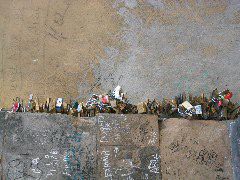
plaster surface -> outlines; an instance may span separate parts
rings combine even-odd
[[[170,1],[165,0],[60,0],[0,0],[0,106],[10,107],[13,98],[19,96],[25,99],[32,93],[42,100],[49,97],[79,98],[83,100],[89,97],[90,93],[99,93],[106,92],[120,84],[134,103],[151,98],[172,97],[183,91],[195,94],[208,93],[217,87],[221,89],[229,88],[233,91],[235,100],[240,100],[239,66],[240,50],[239,38],[240,34],[240,0],[219,0],[215,1],[193,0]]]

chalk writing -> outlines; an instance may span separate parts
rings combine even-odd
[[[156,155],[153,155],[153,159],[149,161],[151,162],[150,163],[148,167],[150,171],[151,172],[155,173],[159,173],[159,169],[160,157],[158,154],[154,154]]]
[[[94,125],[91,122],[91,126],[88,124],[82,128],[76,124],[65,124],[67,128],[60,129],[58,125],[52,129],[42,129],[39,131],[29,127],[22,127],[20,122],[17,128],[11,131],[11,140],[18,143],[18,147],[22,142],[28,142],[34,147],[25,149],[26,153],[16,155],[8,165],[8,179],[56,179],[59,175],[71,179],[96,179],[100,178],[111,179],[127,179],[129,180],[142,178],[143,179],[155,179],[159,173],[159,161],[158,148],[148,145],[149,141],[158,142],[157,138],[157,133],[148,127],[145,119],[141,119],[144,121],[136,125],[135,120],[127,119],[125,115],[120,115],[110,121],[103,116],[98,119],[98,124]],[[134,130],[139,137],[140,125],[142,128],[142,132],[146,128],[148,138],[145,144],[138,144],[132,141],[132,134],[133,126],[135,126]],[[118,134],[117,144],[113,137],[115,133]],[[99,169],[101,177],[97,177],[97,170]],[[17,136],[21,137],[20,140],[15,139]],[[110,143],[108,144],[104,143],[100,144],[101,141]],[[110,144],[113,139],[115,144]]]
[[[12,160],[8,162],[7,175],[8,178],[11,179],[22,179],[20,178],[27,179],[38,179],[41,177],[42,173],[42,172],[40,169],[36,170],[34,169],[34,165],[28,157],[23,157],[25,158],[18,158],[12,159]]]
[[[155,132],[150,132],[150,139],[148,143],[148,144],[152,145],[156,145],[154,144],[156,143],[158,138],[157,137],[157,133]]]
[[[63,173],[64,174],[72,176],[74,180],[75,179],[82,178],[81,165],[81,158],[80,160],[82,153],[82,149],[80,144],[78,143],[81,142],[82,134],[81,132],[74,132],[74,134],[69,136],[68,139],[72,142],[69,149],[67,151],[66,155],[63,160],[66,162],[65,169]]]
[[[110,139],[110,132],[111,130],[110,123],[108,123],[104,121],[100,118],[98,119],[98,123],[100,127],[100,134],[101,132],[100,137],[100,142],[108,142]]]
[[[41,159],[37,158],[36,158],[32,160],[32,168],[31,166],[33,173],[36,173],[39,174],[43,172],[38,168],[39,160]]]
[[[45,157],[45,159],[48,161],[44,164],[46,165],[48,170],[50,170],[47,173],[46,177],[51,176],[52,176],[57,173],[58,164],[59,160],[57,154],[58,154],[57,150],[53,149],[52,149],[49,154],[46,154]]]
[[[119,151],[118,147],[114,147],[115,157],[116,157]]]
[[[113,116],[107,117],[103,114],[97,118],[98,130],[99,137],[98,142],[100,146],[100,153],[99,151],[101,161],[100,168],[101,176],[106,179],[126,179],[130,180],[135,179],[158,179],[160,173],[159,172],[160,162],[159,149],[155,147],[158,143],[158,135],[157,130],[155,127],[155,121],[149,121],[146,117],[140,118],[136,118],[134,117],[130,118],[126,115]]]
[[[109,161],[110,151],[103,151],[100,153],[104,156],[102,158],[104,171],[105,177],[110,178],[108,177],[112,177],[112,173],[111,168]]]

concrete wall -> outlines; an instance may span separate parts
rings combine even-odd
[[[96,117],[89,118],[73,119],[69,116],[61,115],[38,114],[24,113],[16,113],[6,114],[0,113],[0,174],[1,179],[70,179],[152,179],[197,179],[201,180],[210,179],[239,179],[239,120],[234,122],[228,121],[224,122],[180,119],[169,119],[158,124],[157,116],[147,115],[120,115],[102,114]]]
[[[93,136],[91,132],[94,132],[93,127],[91,130],[85,126],[85,129],[77,128],[71,125],[71,121],[68,116],[27,114],[8,114],[0,122],[1,126],[0,130],[1,140],[0,152],[1,152],[1,179],[50,179],[66,179],[70,177],[77,179],[82,176],[85,179],[92,178],[96,178],[96,136]]]
[[[0,170],[1,180],[10,179],[8,180],[21,179],[82,179],[133,179],[160,179],[159,137],[157,120],[157,116],[137,115],[102,115],[91,118],[82,118],[76,121],[66,116],[59,115],[37,114],[22,113],[20,114],[12,114],[2,115],[0,121],[0,153],[1,157]]]
[[[240,179],[240,142],[240,120],[237,121],[232,123],[231,122],[230,129],[230,133],[231,141],[232,147],[231,145],[232,151],[232,159],[234,174],[233,174],[235,179]]]
[[[240,99],[239,68],[240,7],[239,0],[183,0],[179,1],[159,0],[44,0],[0,0],[0,106],[10,106],[12,98],[19,96],[25,99],[31,92],[41,98],[61,96],[86,98],[92,92],[98,93],[107,91],[120,83],[134,103],[150,97],[156,98],[169,97],[183,91],[197,93],[210,91],[216,87],[233,89],[235,99]]]

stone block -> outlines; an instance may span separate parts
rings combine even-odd
[[[138,114],[130,115],[120,115],[102,114],[97,116],[98,128],[98,139],[98,160],[101,162],[98,162],[100,179],[160,179],[160,171],[159,140],[158,120],[157,116],[145,115],[136,115]]]
[[[210,121],[191,120],[191,121],[184,119],[169,119],[160,123],[160,145],[161,165],[162,179],[203,179],[232,179],[231,152],[229,135],[228,134],[228,125],[226,122]]]

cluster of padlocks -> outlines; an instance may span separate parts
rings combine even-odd
[[[158,101],[155,99],[151,100],[149,99],[145,102],[141,102],[135,105],[130,103],[128,99],[120,86],[117,86],[114,90],[102,95],[93,94],[90,98],[86,103],[80,102],[76,100],[71,101],[71,100],[68,101],[62,98],[53,99],[48,97],[44,103],[40,103],[38,99],[33,97],[33,94],[30,95],[28,102],[25,106],[22,102],[24,101],[17,97],[13,104],[12,111],[15,112],[35,112],[58,113],[84,117],[89,117],[94,116],[99,113],[133,114],[153,114],[157,115],[161,118],[180,117],[199,119],[214,119],[221,120],[234,119],[238,117],[240,113],[240,109],[238,104],[231,101],[233,94],[228,89],[220,92],[216,89],[211,93],[210,97],[206,97],[203,93],[199,96],[194,96],[190,94],[183,93],[177,96],[173,99],[163,99],[162,101]]]

